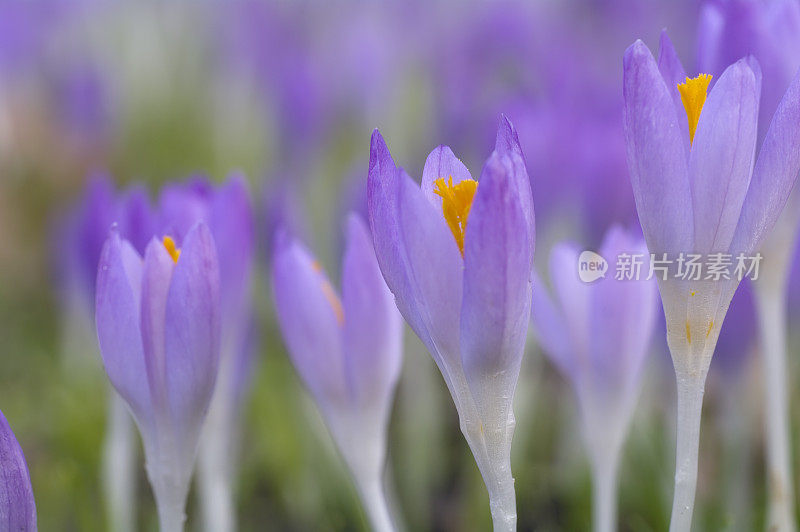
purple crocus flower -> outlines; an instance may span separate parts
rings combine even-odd
[[[0,411],[0,529],[9,531],[32,532],[37,531],[37,520],[35,502],[28,467],[22,450],[4,415]]]
[[[317,263],[305,247],[292,237],[280,232],[274,248],[272,283],[279,324],[294,365],[316,402],[340,451],[351,471],[374,530],[387,531],[393,528],[382,485],[389,416],[402,360],[402,321],[378,266],[367,226],[357,214],[349,214],[346,228],[346,245],[342,269],[342,294],[341,299]]]
[[[147,473],[156,498],[162,531],[180,531],[185,519],[184,509],[200,434],[216,382],[219,360],[220,324],[220,284],[216,250],[213,238],[207,226],[200,221],[178,242],[167,236],[162,241],[152,238],[142,259],[130,243],[113,230],[103,249],[98,270],[96,312],[97,333],[105,369],[112,384],[128,405],[138,425],[144,445]]]
[[[169,185],[162,192],[160,200],[160,232],[182,238],[197,221],[205,221],[213,237],[219,260],[221,312],[221,345],[219,375],[201,444],[198,468],[202,511],[207,529],[222,532],[236,529],[233,494],[236,472],[236,460],[241,409],[249,382],[241,377],[247,374],[253,363],[254,345],[252,331],[253,310],[251,283],[254,241],[254,222],[247,184],[243,176],[234,174],[222,185],[215,187],[203,177],[196,177],[186,182]]]
[[[368,184],[368,205],[376,253],[382,272],[404,318],[427,347],[438,366],[454,400],[463,430],[488,489],[495,530],[510,530],[516,527],[516,504],[510,458],[514,421],[512,402],[522,360],[529,319],[534,234],[533,204],[530,184],[516,132],[508,119],[501,117],[495,149],[485,164],[479,181],[474,181],[467,169],[447,146],[439,146],[427,157],[420,187],[395,164],[379,131],[372,134]]]
[[[570,383],[578,399],[586,444],[593,470],[594,488],[593,518],[596,531],[616,531],[616,477],[620,455],[638,398],[643,367],[653,333],[656,314],[656,286],[653,280],[617,280],[612,273],[592,283],[583,282],[578,275],[580,248],[573,243],[560,243],[552,249],[549,268],[555,299],[550,298],[544,286],[536,286],[533,294],[532,319],[544,351]],[[646,254],[647,250],[642,239],[627,233],[618,227],[613,227],[607,233],[599,253],[610,262],[622,254]]]
[[[660,258],[666,252],[674,262],[666,279],[658,278],[667,324],[667,338],[678,380],[678,446],[672,522],[672,530],[690,529],[696,483],[700,417],[705,379],[724,317],[739,280],[735,275],[717,280],[706,275],[697,281],[680,274],[679,254],[721,254],[747,257],[755,253],[775,223],[795,183],[800,165],[800,76],[796,76],[776,110],[754,165],[761,77],[759,65],[752,57],[737,61],[722,73],[705,101],[710,77],[705,74],[689,79],[668,39],[662,39],[662,49],[658,64],[642,41],[635,42],[625,53],[624,72],[625,127],[629,166],[637,209],[649,250]]]
[[[760,247],[767,260],[762,271],[762,280],[754,285],[763,360],[764,406],[769,507],[768,528],[787,531],[795,530],[794,488],[791,451],[786,352],[787,290],[797,233],[800,226],[800,193],[795,190],[769,236]],[[770,120],[792,78],[800,66],[800,3],[795,0],[756,1],[752,0],[731,0],[724,2],[707,2],[703,7],[698,35],[699,65],[704,71],[715,73],[737,56],[753,54],[763,69],[763,87],[760,104],[759,139],[762,140],[768,129]]]

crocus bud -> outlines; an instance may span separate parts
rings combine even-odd
[[[143,439],[148,476],[156,497],[162,531],[182,530],[184,508],[200,433],[214,388],[219,361],[220,315],[219,272],[214,241],[206,225],[198,222],[179,244],[170,237],[150,240],[143,260],[130,243],[113,231],[102,251],[97,280],[96,320],[101,353],[106,371],[112,384],[127,403],[137,423]]]

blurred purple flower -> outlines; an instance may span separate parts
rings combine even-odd
[[[335,441],[351,471],[375,530],[393,530],[383,494],[382,482],[389,416],[402,361],[402,322],[376,261],[368,228],[358,215],[352,213],[347,220],[347,241],[342,270],[342,295],[341,300],[318,264],[306,249],[293,238],[280,234],[274,250],[272,283],[279,324],[294,365],[319,407]]]
[[[306,217],[303,215],[304,211],[297,183],[279,177],[264,186],[263,193],[263,210],[264,214],[263,225],[265,247],[267,254],[267,262],[270,264],[274,248],[276,233],[279,229],[291,237],[307,242],[311,234]]]
[[[87,313],[91,315],[94,308],[97,267],[103,245],[108,236],[109,230],[115,222],[122,237],[131,241],[138,253],[143,253],[146,245],[155,233],[155,217],[146,192],[143,188],[135,186],[119,194],[115,191],[113,183],[107,174],[98,173],[90,177],[80,201],[64,216],[58,219],[54,231],[53,249],[56,256],[56,270],[59,276],[57,280],[68,297],[77,297],[82,300]]]
[[[0,529],[9,531],[32,532],[37,531],[37,520],[34,496],[27,464],[22,450],[4,415],[0,411]]]
[[[644,362],[649,351],[657,309],[657,293],[655,281],[647,280],[617,280],[612,272],[592,283],[583,282],[578,275],[580,248],[570,242],[556,245],[551,254],[549,270],[555,297],[551,299],[545,287],[536,279],[533,295],[532,318],[541,344],[545,352],[570,383],[578,399],[586,444],[593,468],[595,505],[592,512],[596,530],[616,530],[616,477],[620,455],[636,405]],[[618,227],[612,227],[607,233],[599,254],[610,262],[621,254],[648,254],[643,240],[627,233]]]
[[[372,136],[368,182],[369,212],[378,263],[402,315],[426,346],[436,362],[454,399],[464,434],[472,450],[489,491],[491,508],[496,530],[512,529],[516,522],[516,505],[510,465],[510,451],[514,422],[512,404],[528,329],[534,237],[533,202],[527,172],[516,132],[506,117],[501,117],[495,148],[476,183],[467,169],[447,146],[439,146],[428,157],[423,172],[421,188],[401,169],[396,166],[380,133],[376,130]]]
[[[56,87],[61,123],[68,138],[82,146],[102,146],[108,142],[108,136],[111,132],[112,104],[110,100],[109,85],[98,65],[88,63],[70,67],[62,76]]]
[[[156,498],[162,530],[169,531],[181,530],[185,519],[184,509],[201,430],[214,390],[219,361],[220,329],[220,291],[219,270],[213,237],[207,226],[200,221],[178,243],[170,238],[150,240],[143,260],[130,243],[114,230],[104,246],[98,270],[96,313],[97,333],[105,369],[112,384],[128,405],[136,421],[143,439],[148,476]]]
[[[705,3],[701,10],[698,33],[697,70],[716,75],[740,58],[752,54],[758,61],[763,73],[763,81],[760,106],[759,134],[762,139],[766,133],[775,110],[800,65],[800,56],[797,52],[800,48],[800,4],[795,0],[712,0]]]

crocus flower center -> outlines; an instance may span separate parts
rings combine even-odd
[[[169,254],[175,263],[177,264],[181,251],[176,245],[173,239],[169,236],[163,236],[163,244]]]
[[[464,239],[469,213],[478,184],[476,180],[466,179],[453,186],[451,175],[446,183],[444,178],[439,178],[434,181],[435,186],[434,193],[442,198],[442,209],[443,215],[455,239],[462,256],[464,252]]]
[[[707,92],[708,86],[712,78],[711,74],[700,74],[694,78],[687,77],[685,83],[679,84],[677,86],[682,102],[685,108],[688,120],[690,139],[690,144],[692,143],[699,120],[701,112],[707,97]]]
[[[321,288],[324,295],[331,307],[340,326],[344,326],[344,310],[340,299],[331,285],[326,279],[321,282]],[[322,270],[321,266],[315,260],[312,265],[313,269],[319,274]]]

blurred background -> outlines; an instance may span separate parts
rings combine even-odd
[[[65,256],[78,252],[62,235],[63,218],[83,202],[94,175],[109,175],[118,190],[143,183],[154,202],[163,184],[201,174],[218,183],[235,170],[246,175],[258,221],[258,264],[254,278],[259,348],[247,388],[236,499],[240,530],[361,530],[367,527],[355,490],[318,414],[290,364],[275,323],[267,275],[269,240],[276,223],[294,224],[329,272],[338,272],[343,212],[363,211],[370,132],[379,127],[399,164],[418,177],[429,150],[447,143],[476,175],[492,148],[498,117],[504,112],[518,128],[532,183],[537,219],[537,270],[545,271],[551,245],[568,237],[591,249],[611,224],[637,225],[622,136],[622,54],[637,37],[657,51],[660,32],[666,27],[690,74],[694,72],[700,1],[573,0],[544,2],[264,3],[45,2],[0,4],[0,404],[29,460],[41,530],[106,530],[100,467],[108,385],[97,350],[91,313],[71,296]],[[486,490],[459,429],[456,413],[439,372],[417,338],[407,330],[404,366],[390,427],[388,476],[395,510],[407,530],[487,530],[491,524]],[[746,286],[735,297],[712,367],[704,411],[696,524],[697,530],[762,530],[765,516],[759,364],[751,299]],[[538,349],[532,335],[518,386],[513,462],[521,530],[587,530],[591,524],[591,482],[571,390]],[[619,527],[633,531],[666,530],[671,504],[674,457],[674,377],[661,326],[654,339],[636,416],[620,466]],[[142,467],[138,467],[137,520],[142,531],[156,528],[155,505]],[[199,529],[196,499],[189,495],[189,529]],[[790,355],[793,384],[798,358]],[[789,355],[800,346],[793,337]]]

